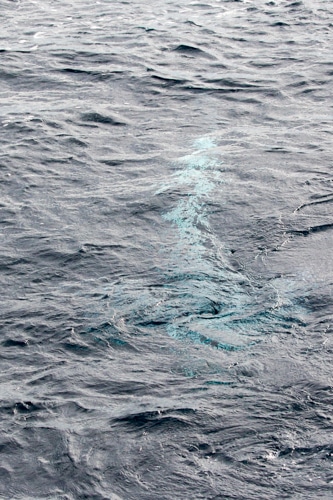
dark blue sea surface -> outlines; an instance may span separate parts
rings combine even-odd
[[[332,0],[209,0],[205,2],[185,0],[138,1],[0,0],[0,254],[1,304],[0,499],[97,500],[218,500],[332,499],[333,493],[333,8]]]

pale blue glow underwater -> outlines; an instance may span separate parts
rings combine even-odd
[[[264,285],[233,269],[228,261],[229,254],[210,227],[208,206],[217,191],[225,189],[223,174],[223,164],[216,144],[211,137],[203,137],[195,141],[193,152],[177,160],[175,170],[168,183],[158,186],[154,196],[165,195],[170,189],[181,193],[176,204],[161,215],[177,242],[172,250],[162,245],[161,254],[160,285],[155,287],[137,279],[124,280],[113,286],[110,304],[113,326],[109,327],[120,341],[123,333],[163,328],[169,336],[180,341],[204,345],[228,351],[243,349],[263,340],[267,334],[287,331],[303,324],[302,307],[293,302],[293,282],[284,278],[275,278]],[[163,232],[160,239],[163,243]]]

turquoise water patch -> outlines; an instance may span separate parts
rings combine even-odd
[[[258,287],[243,273],[233,271],[228,261],[227,253],[210,226],[207,204],[213,203],[216,195],[220,197],[223,190],[222,163],[215,140],[210,137],[203,137],[195,140],[193,153],[179,158],[175,164],[176,170],[169,182],[159,188],[156,194],[172,190],[179,193],[178,202],[161,216],[170,223],[170,231],[174,232],[176,243],[168,255],[168,270],[163,273],[167,298],[162,309],[168,308],[170,323],[166,325],[166,331],[170,337],[185,342],[190,342],[228,351],[240,350],[262,340],[266,334],[281,331],[285,332],[294,324],[301,326],[302,320],[297,319],[297,312],[293,303],[281,289],[281,280],[276,283],[260,283]],[[160,310],[163,316],[165,311]]]
[[[156,191],[155,196],[163,195],[170,207],[160,214],[163,228],[159,236],[161,243],[158,274],[152,283],[149,277],[125,278],[104,291],[111,296],[108,302],[113,332],[108,326],[110,346],[122,348],[132,335],[151,335],[157,329],[182,344],[213,349],[230,353],[244,350],[263,340],[270,334],[284,334],[304,326],[302,318],[302,307],[295,302],[295,295],[292,282],[282,277],[268,280],[254,278],[232,268],[229,259],[229,253],[211,227],[209,205],[223,202],[224,182],[221,155],[215,141],[209,137],[202,137],[195,141],[193,153],[183,156],[175,161],[173,172],[164,184],[160,185]]]

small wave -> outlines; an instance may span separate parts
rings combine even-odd
[[[84,122],[88,123],[103,124],[117,126],[125,126],[127,125],[125,121],[121,120],[117,117],[113,116],[109,116],[103,115],[97,112],[90,112],[88,113],[83,113],[81,116],[81,120]]]

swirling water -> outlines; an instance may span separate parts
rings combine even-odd
[[[155,6],[147,1],[0,0],[1,258],[1,431],[0,498],[7,499],[319,499],[333,498],[332,389],[332,316],[333,178],[332,174],[333,8],[331,0],[211,0],[207,2],[163,0]]]

